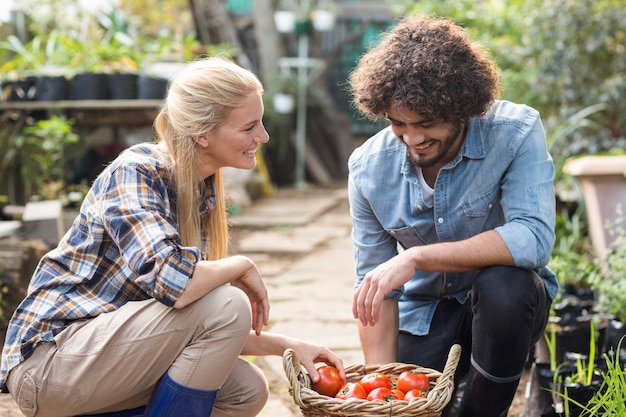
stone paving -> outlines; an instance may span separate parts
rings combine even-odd
[[[340,355],[345,365],[363,363],[356,325],[351,313],[351,300],[354,277],[350,233],[351,227],[345,187],[331,190],[290,191],[284,196],[279,195],[249,207],[233,219],[234,229],[239,236],[236,240],[236,251],[245,254],[255,261],[265,277],[271,301],[270,323],[269,330],[326,345]],[[288,417],[301,415],[288,391],[289,386],[280,357],[259,357],[260,364],[270,379],[271,394],[267,405],[261,413],[260,417]],[[251,223],[245,225],[243,219],[256,219],[258,223],[267,214],[274,218],[274,226],[246,232]],[[278,219],[271,214],[292,210],[288,216]]]

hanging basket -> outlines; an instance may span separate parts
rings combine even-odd
[[[376,365],[353,365],[346,368],[347,382],[358,382],[364,375],[375,372],[379,372],[396,379],[402,372],[414,370],[427,375],[430,381],[430,387],[427,397],[414,399],[410,402],[395,400],[389,402],[378,400],[370,401],[359,399],[344,400],[322,395],[313,390],[311,380],[308,374],[296,358],[292,349],[286,349],[283,358],[283,366],[290,384],[290,393],[305,417],[357,417],[440,417],[444,408],[451,400],[454,388],[454,375],[461,353],[461,346],[453,345],[449,353],[443,372],[410,364],[392,363],[380,366]]]

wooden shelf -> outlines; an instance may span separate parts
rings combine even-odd
[[[139,127],[150,126],[164,102],[163,99],[148,100],[130,99],[128,100],[75,100],[7,102],[0,103],[0,112],[16,112],[23,117],[33,112],[40,111],[45,111],[51,114],[64,114],[68,117],[75,119],[77,127],[94,127],[108,125],[119,127]]]
[[[72,100],[50,101],[29,101],[7,102],[0,103],[0,110],[56,110],[70,109],[93,110],[111,110],[134,109],[157,109],[163,104],[164,100],[160,99],[148,100],[130,99],[128,100]]]

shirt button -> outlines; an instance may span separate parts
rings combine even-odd
[[[422,210],[422,206],[420,205],[418,205],[417,208],[418,210]]]
[[[440,224],[444,222],[444,219],[440,217],[440,218],[437,219],[437,222]]]

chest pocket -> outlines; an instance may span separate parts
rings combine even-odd
[[[501,224],[503,215],[501,207],[499,203],[500,190],[498,187],[494,187],[486,193],[463,204],[462,209],[465,220],[466,230],[467,235],[462,238],[468,238],[484,231],[492,229]]]
[[[432,223],[429,225],[425,225],[425,227],[420,227],[420,234],[416,228],[410,226],[406,226],[394,229],[389,229],[388,232],[391,236],[395,238],[399,245],[405,248],[416,246],[421,246],[427,244],[428,240],[428,231],[424,230],[424,228],[428,228],[434,231],[434,224]]]

